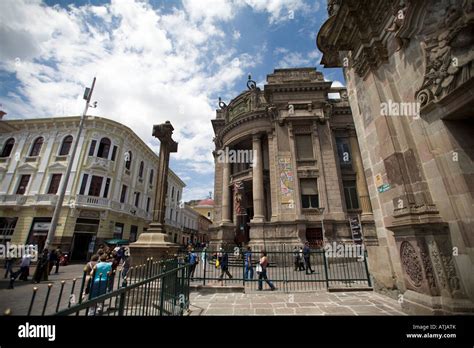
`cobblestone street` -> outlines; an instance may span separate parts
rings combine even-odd
[[[345,292],[329,293],[325,291],[317,291],[309,293],[276,293],[268,291],[246,294],[242,293],[208,294],[190,293],[190,305],[191,316],[209,315],[325,315],[405,315],[397,301],[388,297],[372,292],[361,291],[357,292]]]

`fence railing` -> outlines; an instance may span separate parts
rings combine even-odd
[[[100,274],[92,276],[85,271],[81,279],[75,278],[71,282],[61,281],[59,287],[54,287],[52,283],[48,284],[45,294],[40,298],[37,287],[34,286],[27,313],[11,313],[18,315],[76,315],[94,316],[98,315],[117,316],[157,316],[182,315],[189,307],[189,265],[177,259],[158,261],[149,258],[145,264],[127,268],[119,267],[117,271],[113,271],[105,275]]]
[[[279,291],[287,292],[308,291],[339,288],[371,288],[371,281],[367,263],[367,254],[365,250],[359,255],[332,255],[322,249],[312,250],[306,257],[298,251],[290,249],[286,246],[282,246],[274,250],[266,250],[269,265],[266,272],[268,278]],[[256,272],[256,267],[262,255],[260,250],[251,251],[251,265],[246,262],[245,250],[237,248],[227,250],[228,258],[228,274],[220,266],[216,268],[216,262],[219,258],[220,250],[198,250],[194,251],[198,259],[198,263],[190,266],[191,285],[235,285],[244,286],[246,291],[259,290],[259,280],[262,276]],[[180,256],[189,261],[189,253],[183,252]],[[265,279],[260,279],[262,283]]]

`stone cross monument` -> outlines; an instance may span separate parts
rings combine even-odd
[[[165,201],[167,190],[167,183],[170,152],[177,152],[178,143],[172,139],[172,134],[174,129],[170,122],[166,120],[166,124],[154,125],[152,135],[160,140],[159,165],[158,163],[155,198],[153,213],[153,220],[147,231],[141,234],[136,242],[130,245],[131,256],[135,265],[141,264],[145,262],[147,258],[151,257],[155,260],[171,257],[178,251],[178,245],[170,242],[164,226],[165,212],[166,208]]]

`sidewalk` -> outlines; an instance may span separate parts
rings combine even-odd
[[[61,286],[61,281],[64,280],[65,282],[61,303],[62,306],[66,305],[70,295],[73,278],[77,278],[74,293],[78,296],[83,275],[84,264],[70,264],[67,266],[60,266],[58,274],[54,274],[55,268],[53,268],[52,273],[48,278],[47,282],[42,281],[39,285],[32,282],[32,277],[35,271],[35,266],[30,267],[30,275],[27,281],[15,280],[14,289],[8,289],[9,279],[3,279],[5,270],[2,268],[0,283],[0,315],[4,315],[6,309],[11,309],[11,315],[26,315],[29,307],[33,291],[33,287],[37,287],[38,289],[32,314],[37,315],[41,314],[49,283],[53,284],[50,295],[50,300],[45,313],[50,313],[55,310]],[[18,267],[13,268],[16,271]]]
[[[357,292],[351,292],[329,293],[325,290],[308,293],[277,293],[266,291],[248,294],[238,293],[201,295],[195,292],[190,294],[190,315],[194,316],[205,315],[221,315],[225,316],[234,315],[405,315],[397,301],[388,297],[372,292],[361,291]]]

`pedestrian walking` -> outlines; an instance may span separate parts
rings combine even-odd
[[[19,279],[23,281],[27,281],[28,280],[29,272],[29,268],[31,261],[32,255],[28,252],[23,255],[23,256],[20,263],[20,269],[15,272],[13,270],[13,266],[15,262],[15,259],[12,259],[12,264],[11,266],[12,268],[10,272],[10,281],[8,287],[8,289],[13,289],[14,287],[14,283],[18,277],[19,275]]]
[[[99,259],[99,262],[95,266],[93,271],[92,284],[90,294],[90,299],[98,297],[106,293],[108,288],[109,279],[112,275],[112,263],[108,261],[107,255],[103,254]],[[97,305],[89,308],[89,315],[95,315],[97,311],[100,315],[103,309],[103,303],[98,303]]]
[[[56,254],[55,270],[55,274],[58,274],[60,263],[62,256],[62,252],[58,246],[55,252]]]
[[[54,265],[55,267],[57,260],[58,262],[58,254],[57,256],[56,250],[51,250],[48,257],[49,257],[48,266],[48,275],[50,275],[52,269]]]
[[[188,261],[190,265],[190,276],[191,280],[194,280],[194,275],[196,267],[199,261],[199,259],[197,255],[194,250],[195,249],[191,249],[189,252],[188,257]]]
[[[244,278],[245,280],[249,280],[253,279],[254,272],[252,264],[252,254],[251,247],[247,247],[247,251],[244,254]]]
[[[262,251],[262,256],[260,259],[258,267],[257,265],[258,281],[258,290],[261,291],[263,290],[263,279],[269,286],[272,291],[276,289],[272,282],[268,279],[267,273],[267,269],[269,264],[269,261],[267,257],[267,253],[264,251]]]
[[[233,278],[228,269],[228,253],[222,249],[221,247],[220,252],[218,255],[218,259],[219,265],[221,269],[221,274],[219,278],[221,281],[226,273],[231,280]],[[220,257],[219,255],[220,253]]]
[[[300,266],[300,262],[299,251],[297,246],[295,246],[293,250],[294,269],[294,271],[295,271],[299,270]]]
[[[201,261],[202,268],[204,271],[206,264],[205,266],[207,259],[207,248],[205,245],[201,252],[201,259],[202,263]]]
[[[4,279],[7,279],[12,272],[13,274],[13,269],[14,259],[10,257],[6,258],[4,266],[6,271],[5,272]]]
[[[127,276],[131,266],[131,261],[129,256],[125,255],[124,255],[123,259],[122,270],[121,275],[123,280],[122,284],[122,288],[123,287],[127,285]]]
[[[37,263],[36,269],[33,277],[33,281],[36,283],[40,283],[40,281],[45,280],[43,281],[48,281],[48,277],[49,257],[49,251],[48,249],[44,249],[42,254],[39,259]]]
[[[311,265],[310,257],[311,255],[311,251],[308,242],[305,242],[305,245],[303,249],[303,253],[306,271],[306,274],[314,273],[314,270],[312,270]]]
[[[298,257],[299,255],[298,261],[299,259],[298,271],[299,271],[305,270],[304,260],[303,247],[300,247],[299,250]]]
[[[29,253],[25,253],[27,254],[23,255],[20,265],[20,275],[19,279],[23,281],[27,281],[28,280],[29,272],[29,268],[31,263],[32,255]]]
[[[85,284],[84,293],[82,294],[83,298],[83,300],[85,300],[89,294],[92,286],[92,278],[94,269],[99,260],[99,256],[97,254],[92,256],[90,261],[88,262],[84,268],[85,280]]]

